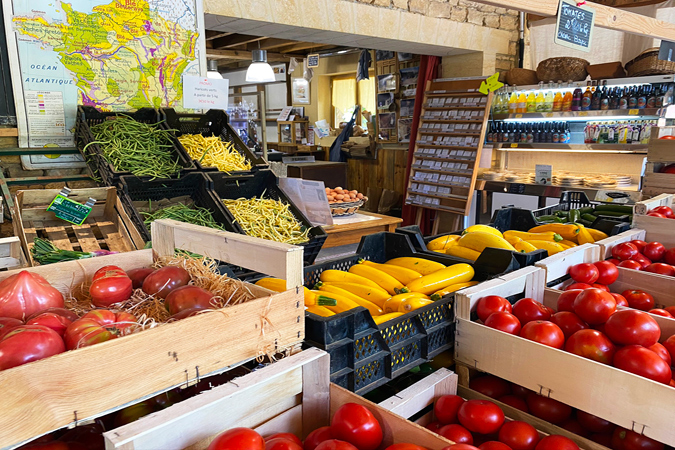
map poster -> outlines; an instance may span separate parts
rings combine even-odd
[[[73,146],[78,105],[89,105],[105,111],[132,111],[142,107],[170,107],[183,111],[183,75],[198,76],[206,71],[203,14],[201,0],[42,0],[2,0],[18,124],[20,147],[50,147]]]

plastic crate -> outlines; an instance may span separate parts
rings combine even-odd
[[[544,250],[539,250],[528,253],[521,253],[503,249],[491,248],[487,248],[481,254],[477,262],[480,267],[489,267],[490,273],[507,273],[528,266],[532,266],[537,262],[547,257],[548,253]],[[424,237],[420,229],[416,224],[411,226],[401,227],[396,230],[397,233],[407,235],[410,239],[415,250],[426,255],[439,255],[439,253],[431,251],[427,249],[427,244],[436,238],[452,234],[461,234],[461,231],[440,234],[434,236]]]
[[[364,394],[429,360],[441,352],[453,348],[455,331],[453,301],[454,295],[451,294],[431,304],[380,325],[376,325],[367,309],[360,307],[328,317],[306,313],[305,328],[305,340],[307,344],[323,349],[331,355],[331,381],[359,394]],[[353,256],[337,259],[306,267],[304,271],[305,286],[311,287],[319,280],[322,272],[329,269],[347,270],[361,259],[382,263],[396,257],[421,257],[448,265],[468,262],[461,259],[439,254],[427,255],[415,251],[408,237],[402,234],[382,232],[363,237],[357,251]],[[491,268],[469,262],[476,272],[476,279],[483,280],[499,275],[491,272]]]
[[[309,242],[300,245],[304,247],[304,261],[307,266],[313,264],[327,237],[326,232],[320,227],[311,225],[311,223],[295,204],[291,201],[279,187],[277,178],[271,170],[261,170],[252,174],[235,176],[230,176],[222,172],[208,172],[207,174],[213,181],[214,192],[221,199],[230,199],[262,197],[281,201],[290,205],[290,209],[297,220],[301,222],[305,228],[310,228],[309,237]],[[244,233],[240,226],[234,222],[240,233]]]
[[[232,142],[235,149],[249,160],[254,168],[268,166],[264,159],[255,155],[245,144],[229,123],[227,114],[221,110],[210,110],[203,114],[197,114],[177,113],[174,109],[166,108],[160,110],[165,126],[176,131],[176,136],[180,136],[186,134],[201,134],[206,137],[214,136],[218,136],[225,142]],[[217,167],[205,167],[200,162],[195,160],[194,164],[201,170],[209,172],[218,172]],[[187,152],[181,143],[177,141],[179,148],[189,157]],[[230,172],[230,175],[243,174],[248,173],[248,171],[239,171],[235,172]]]
[[[91,106],[80,106],[78,109],[76,125],[76,145],[84,157],[93,174],[101,178],[103,183],[108,186],[116,186],[119,182],[121,176],[135,176],[129,171],[117,171],[103,156],[102,150],[97,143],[89,144],[96,141],[90,127],[121,115],[126,115],[138,122],[150,124],[158,124],[161,120],[159,111],[149,108],[142,108],[134,112],[123,113],[117,112],[101,112]],[[172,138],[174,156],[182,168],[174,176],[179,177],[183,174],[197,169],[187,154],[175,138]],[[151,180],[151,176],[141,176],[142,180]]]
[[[204,173],[194,172],[189,173],[178,179],[168,179],[148,181],[143,181],[134,176],[121,176],[118,194],[124,207],[132,222],[146,242],[151,240],[150,230],[144,223],[144,217],[133,205],[133,201],[155,201],[182,196],[188,196],[193,200],[195,205],[207,209],[212,213],[214,220],[222,226],[227,231],[243,234],[239,228],[234,223],[234,219],[217,197],[212,189],[212,182]]]

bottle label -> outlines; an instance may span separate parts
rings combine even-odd
[[[646,107],[647,101],[648,100],[644,97],[639,97],[637,101],[637,107],[641,109]]]
[[[602,99],[600,105],[600,109],[603,110],[608,110],[609,108],[609,99]]]
[[[647,102],[646,108],[655,108],[656,106],[656,97],[650,97]]]
[[[617,109],[628,109],[628,101],[626,98],[621,98],[619,104],[619,108]]]
[[[628,102],[628,107],[631,108],[631,109],[636,107],[637,105],[637,98],[635,98],[631,97]]]
[[[582,103],[581,105],[582,109],[586,110],[590,109],[591,103],[591,98],[589,97],[585,97],[582,99]]]
[[[559,143],[560,141],[560,134],[558,133],[553,133],[552,138],[552,142],[555,143]]]

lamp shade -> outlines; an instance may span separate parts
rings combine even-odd
[[[208,60],[207,63],[207,78],[218,79],[223,79],[223,78],[222,74],[218,71],[218,64],[216,60]]]
[[[252,50],[252,63],[247,70],[246,79],[247,82],[255,82],[259,83],[264,82],[272,82],[276,81],[273,69],[267,62],[266,50]]]

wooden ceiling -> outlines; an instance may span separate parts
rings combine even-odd
[[[219,69],[224,70],[246,67],[250,64],[252,55],[251,51],[259,48],[267,51],[268,62],[289,62],[292,57],[303,58],[308,54],[330,50],[340,51],[346,47],[336,45],[294,41],[292,40],[264,37],[241,34],[210,30],[206,30],[206,37],[207,59],[218,59]]]

